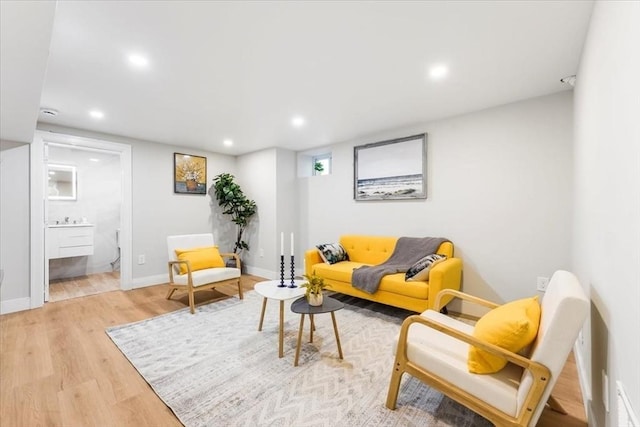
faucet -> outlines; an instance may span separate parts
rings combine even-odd
[[[65,224],[68,224],[69,222],[69,217],[67,217],[69,216],[65,217]]]

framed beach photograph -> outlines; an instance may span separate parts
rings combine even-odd
[[[195,194],[206,195],[207,176],[206,171],[206,157],[197,156],[179,153],[174,153],[174,192],[182,194]]]
[[[354,147],[354,197],[355,201],[426,199],[427,195],[426,144],[427,133],[417,135],[358,146]]]

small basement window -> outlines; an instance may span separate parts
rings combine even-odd
[[[331,174],[331,154],[325,154],[321,155],[313,156],[311,164],[312,168],[312,175],[315,176],[323,175],[327,175]]]

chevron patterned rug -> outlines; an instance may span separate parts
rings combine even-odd
[[[182,423],[187,427],[210,426],[491,426],[489,422],[405,374],[399,396],[397,410],[391,411],[384,406],[393,362],[392,346],[406,312],[377,304],[340,296],[346,307],[335,313],[345,360],[339,360],[330,314],[317,315],[314,343],[306,343],[302,346],[299,367],[293,367],[299,317],[285,307],[285,357],[278,359],[278,301],[268,301],[263,332],[257,330],[263,298],[254,292],[246,292],[244,300],[233,298],[198,307],[194,316],[189,313],[188,308],[139,322],[107,329],[107,334]],[[308,318],[303,336],[308,342]]]

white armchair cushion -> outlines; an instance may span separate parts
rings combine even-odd
[[[192,272],[192,276],[193,286],[196,287],[215,282],[237,278],[241,277],[241,272],[238,268],[219,267],[217,268],[211,268]],[[188,277],[187,273],[182,275],[174,275],[174,283],[180,285],[187,285],[188,281]]]
[[[519,382],[522,375],[522,369],[516,365],[510,364],[497,373],[488,375],[473,374],[468,372],[467,358],[469,345],[463,342],[436,330],[420,324],[414,324],[409,328],[408,339],[407,356],[410,361],[420,366],[428,367],[430,372],[443,378],[460,388],[510,415],[515,416],[517,409],[517,394]],[[433,310],[426,310],[421,316],[458,330],[472,336],[474,327],[451,318]]]

